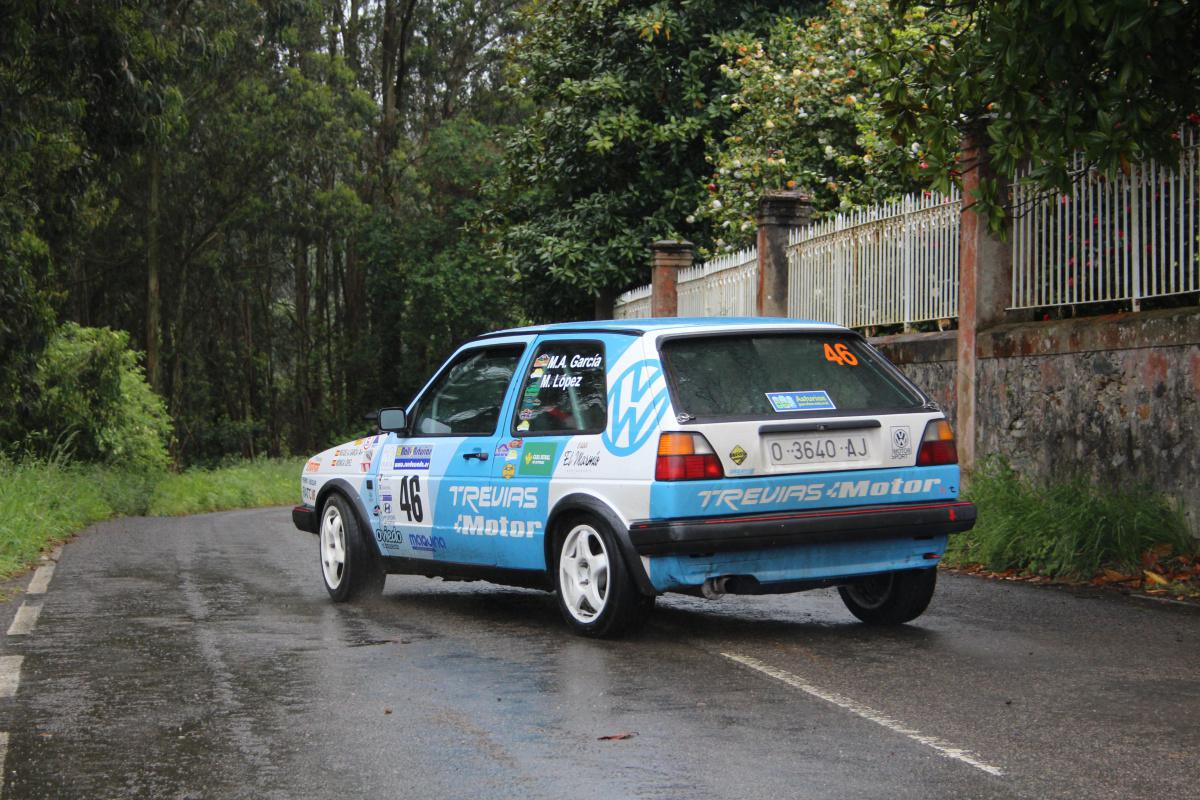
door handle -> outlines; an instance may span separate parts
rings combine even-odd
[[[482,462],[487,461],[488,459],[488,454],[480,449],[473,450],[475,451],[464,453],[462,456],[464,460],[477,459]]]

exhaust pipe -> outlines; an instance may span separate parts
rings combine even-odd
[[[715,600],[724,596],[727,592],[727,585],[730,579],[729,576],[707,578],[701,586],[701,593],[704,598],[711,600]]]

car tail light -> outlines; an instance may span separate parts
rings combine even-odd
[[[725,476],[719,459],[712,447],[702,435],[697,433],[662,433],[659,439],[655,478],[664,481],[709,479],[719,479]]]
[[[951,427],[947,421],[943,419],[929,422],[925,430],[917,456],[917,466],[932,466],[958,463],[955,438]]]

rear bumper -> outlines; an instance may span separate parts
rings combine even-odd
[[[647,521],[634,522],[630,527],[630,537],[637,554],[646,556],[721,552],[837,542],[943,536],[969,530],[975,525],[976,505],[966,501],[947,502],[858,507],[854,508]]]
[[[305,505],[299,505],[292,508],[292,520],[296,528],[314,534],[318,532],[316,511],[313,507]]]

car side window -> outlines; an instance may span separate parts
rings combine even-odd
[[[457,436],[490,435],[495,432],[507,389],[511,382],[523,349],[523,345],[475,349],[462,354],[443,372],[422,398],[414,416],[413,430],[416,435],[452,435]]]
[[[512,430],[518,434],[563,434],[600,433],[607,427],[607,383],[604,345],[597,340],[544,341],[538,348],[523,381]]]

